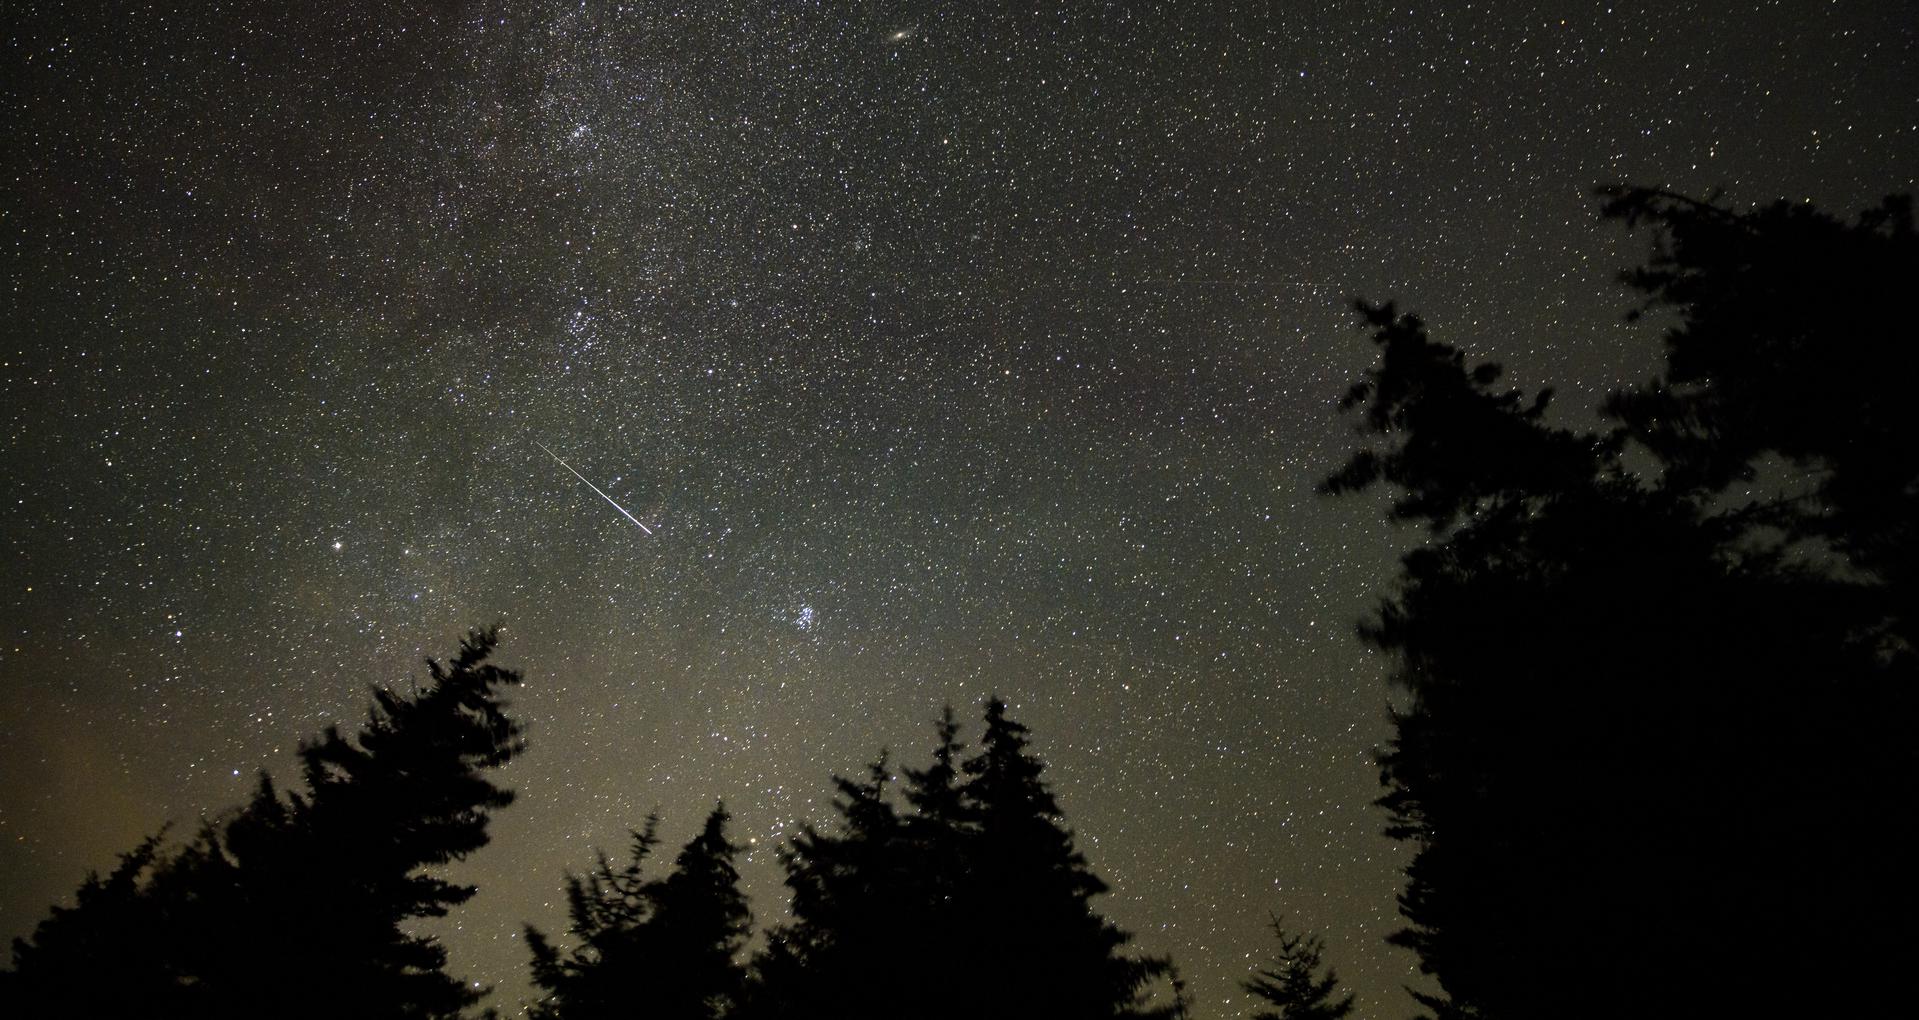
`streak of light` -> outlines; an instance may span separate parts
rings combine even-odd
[[[624,516],[649,536],[655,533],[649,528],[605,492],[589,480],[542,443],[535,440],[536,444],[549,456],[604,499]]]

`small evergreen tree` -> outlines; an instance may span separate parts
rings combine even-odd
[[[951,707],[946,706],[937,725],[932,765],[924,769],[905,769],[904,797],[913,811],[902,819],[904,851],[911,864],[898,896],[908,897],[918,930],[913,939],[929,952],[939,952],[938,946],[954,937],[964,921],[974,879],[972,854],[977,832],[976,819],[963,793],[958,725]]]
[[[1279,947],[1273,962],[1243,983],[1242,988],[1268,1006],[1251,1015],[1250,1020],[1340,1020],[1353,1012],[1353,996],[1349,991],[1342,994],[1336,974],[1329,966],[1321,976],[1323,944],[1316,936],[1289,933],[1276,917],[1270,925]]]
[[[728,841],[724,831],[729,816],[721,804],[709,815],[700,834],[682,848],[668,877],[649,881],[642,878],[642,865],[656,843],[657,818],[649,818],[644,831],[635,834],[632,863],[616,872],[603,855],[596,870],[584,879],[568,875],[567,892],[572,933],[581,944],[563,957],[537,929],[527,928],[535,984],[546,991],[531,1013],[542,1020],[593,1020],[639,1014],[671,1020],[704,1020],[725,1015],[740,997],[745,972],[737,957],[749,934],[750,918],[734,861],[740,848]]]
[[[735,860],[741,848],[726,839],[725,828],[729,817],[722,803],[710,813],[699,836],[689,842],[676,859],[673,872],[650,890],[655,914],[650,929],[660,976],[653,997],[659,1017],[704,1020],[723,1015],[741,994],[745,971],[738,958],[752,930],[750,914],[740,887]]]
[[[650,909],[643,872],[644,863],[658,843],[658,815],[649,815],[642,830],[632,832],[631,862],[616,870],[604,852],[598,855],[596,867],[584,877],[568,874],[564,882],[570,922],[569,933],[580,940],[578,946],[564,956],[543,933],[530,925],[525,927],[534,984],[546,992],[529,1012],[538,1020],[551,1020],[563,1016],[611,1015],[621,1009],[630,992],[622,979],[632,965],[634,934],[649,917]]]

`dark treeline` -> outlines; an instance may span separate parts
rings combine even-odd
[[[838,778],[833,824],[804,827],[780,852],[792,898],[790,919],[767,932],[763,949],[745,959],[752,924],[720,805],[659,878],[645,873],[658,842],[656,817],[634,834],[630,860],[617,865],[603,854],[593,869],[564,883],[570,921],[563,945],[528,927],[535,1018],[565,1020],[642,1016],[663,1018],[972,1017],[989,1010],[1018,1017],[1143,1018],[1181,1016],[1186,1002],[1169,960],[1128,952],[1129,937],[1090,905],[1107,887],[1077,849],[1022,726],[992,699],[977,751],[968,755],[950,709],[938,726],[930,765],[894,776],[883,754],[860,779]],[[485,775],[524,748],[500,694],[521,677],[490,663],[495,633],[470,634],[452,665],[429,662],[430,686],[410,696],[376,689],[370,720],[352,740],[333,729],[301,748],[305,789],[283,796],[264,775],[254,799],[174,849],[156,835],[132,850],[107,877],[92,876],[29,937],[14,941],[13,970],[0,973],[0,1015],[28,1017],[457,1017],[469,1014],[485,990],[447,974],[444,949],[408,923],[443,915],[476,892],[432,876],[432,869],[484,846],[491,813],[513,799]]]
[[[1129,936],[1096,914],[1088,902],[1107,888],[1076,849],[1021,726],[996,699],[987,705],[980,749],[965,757],[950,710],[940,725],[930,766],[905,770],[903,798],[892,796],[893,776],[883,755],[860,779],[836,778],[835,824],[828,830],[806,826],[780,854],[791,895],[791,919],[769,931],[765,947],[746,965],[738,957],[750,931],[745,903],[738,894],[724,807],[716,809],[664,878],[647,881],[641,867],[656,844],[652,821],[634,837],[632,861],[617,869],[605,858],[587,877],[568,879],[567,897],[575,948],[562,954],[540,932],[529,930],[536,983],[544,994],[534,1013],[550,1020],[626,1017],[643,1003],[649,1016],[780,1018],[916,1016],[961,1018],[1002,1011],[1018,1016],[1070,1018],[1172,1016],[1181,1008],[1168,961],[1126,953]]]
[[[1909,201],[1892,199],[1848,222],[1787,202],[1743,211],[1652,190],[1605,190],[1606,216],[1654,231],[1653,258],[1623,278],[1668,325],[1661,374],[1607,398],[1596,430],[1567,429],[1549,420],[1550,390],[1527,398],[1390,306],[1361,305],[1381,360],[1345,397],[1369,440],[1324,486],[1337,493],[1389,486],[1392,517],[1428,528],[1363,636],[1390,654],[1403,695],[1379,763],[1388,835],[1412,845],[1394,942],[1413,951],[1438,990],[1406,1003],[1440,1020],[1467,1018],[1867,1014],[1899,1000],[1911,939],[1885,934],[1919,907],[1902,834],[1919,748],[1909,734],[1919,670],[1919,429],[1912,409],[1917,345],[1900,299],[1919,278],[1919,242]],[[800,831],[779,850],[792,905],[755,950],[723,805],[658,874],[656,819],[634,834],[629,856],[566,879],[567,931],[527,931],[538,1018],[1171,1017],[1189,1005],[1169,959],[1140,953],[1091,904],[1107,888],[1077,848],[1024,729],[995,698],[970,748],[948,710],[924,766],[894,772],[883,754],[859,778],[837,778],[833,819]],[[490,814],[513,799],[487,776],[523,749],[501,695],[520,677],[489,662],[495,635],[476,632],[419,693],[376,691],[368,723],[351,739],[332,729],[301,748],[302,789],[284,794],[264,777],[252,801],[174,846],[155,835],[51,912],[0,973],[0,1013],[8,1016],[457,1017],[478,1007],[483,990],[447,973],[444,950],[416,922],[445,915],[476,891],[435,877],[435,868],[484,847]],[[1258,1020],[1337,1020],[1355,1011],[1314,936],[1273,923],[1276,943],[1244,984]]]

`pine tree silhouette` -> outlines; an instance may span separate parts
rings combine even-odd
[[[151,1011],[156,997],[171,990],[177,977],[162,945],[153,938],[156,927],[167,919],[167,912],[150,890],[154,870],[162,861],[164,830],[119,857],[120,863],[105,877],[90,873],[79,888],[74,907],[56,905],[30,938],[13,942],[13,970],[0,973],[0,1001],[7,1016],[48,1017],[67,1015],[136,1016]]]
[[[893,780],[885,753],[868,766],[864,782],[835,776],[837,832],[806,824],[781,853],[791,897],[792,921],[774,928],[754,965],[748,1017],[797,1018],[827,1015],[857,1017],[889,1015],[915,996],[924,975],[925,957],[912,951],[911,943],[934,939],[917,907],[924,901],[917,889],[924,876],[915,874],[902,820],[886,795]]]
[[[1267,1006],[1252,1014],[1249,1020],[1340,1020],[1353,1012],[1353,995],[1349,992],[1342,994],[1336,973],[1329,967],[1321,975],[1323,946],[1316,936],[1289,933],[1276,917],[1270,925],[1280,948],[1273,962],[1243,983],[1244,989]]]
[[[567,1016],[610,1015],[631,1007],[632,983],[626,979],[639,965],[634,962],[639,953],[635,934],[651,915],[643,864],[658,844],[658,815],[649,815],[641,830],[633,832],[629,863],[617,870],[604,853],[598,855],[596,867],[584,877],[568,874],[564,883],[570,921],[569,931],[580,944],[564,956],[541,931],[529,925],[525,928],[534,983],[546,993],[529,1011],[538,1020]]]
[[[1918,689],[1900,570],[1874,558],[1903,540],[1889,521],[1912,490],[1873,482],[1874,497],[1844,496],[1847,465],[1871,458],[1838,437],[1893,428],[1850,420],[1830,364],[1797,372],[1801,410],[1818,407],[1834,420],[1749,431],[1762,395],[1785,383],[1760,363],[1772,349],[1818,341],[1871,348],[1831,355],[1836,363],[1907,364],[1910,331],[1881,305],[1851,310],[1879,325],[1844,337],[1809,333],[1828,297],[1774,264],[1830,261],[1877,280],[1861,260],[1910,264],[1910,228],[1876,216],[1848,229],[1801,210],[1742,214],[1644,193],[1619,193],[1614,213],[1656,218],[1674,232],[1642,283],[1681,312],[1666,377],[1609,404],[1623,425],[1606,432],[1570,432],[1546,421],[1548,399],[1497,388],[1497,366],[1474,366],[1391,306],[1361,306],[1382,356],[1346,399],[1383,445],[1359,451],[1326,485],[1337,493],[1384,482],[1400,490],[1392,515],[1429,526],[1433,538],[1403,558],[1398,589],[1362,633],[1397,659],[1396,680],[1412,695],[1380,760],[1391,834],[1416,846],[1400,907],[1410,926],[1394,940],[1415,950],[1443,991],[1424,1000],[1442,1018],[1857,1010],[1893,991],[1882,977],[1900,970],[1869,920],[1892,901],[1912,905],[1902,862],[1879,814],[1918,778],[1912,742],[1898,731]],[[1831,472],[1785,499],[1729,499],[1729,488],[1768,450]],[[1662,472],[1641,478],[1623,456],[1631,443],[1654,455]],[[1764,303],[1733,316],[1715,303],[1734,298]],[[1637,964],[1630,980],[1617,963],[1627,946]]]
[[[500,693],[521,677],[488,662],[497,634],[487,631],[470,634],[451,664],[429,661],[430,687],[412,696],[376,688],[367,725],[351,740],[334,728],[300,749],[306,790],[283,798],[264,775],[253,800],[224,822],[207,823],[196,838],[170,857],[152,840],[128,856],[107,881],[89,880],[75,909],[57,912],[14,948],[15,971],[6,984],[15,1016],[105,1015],[132,1000],[147,1014],[212,1017],[333,1015],[342,1009],[367,1017],[452,1017],[481,998],[480,990],[445,973],[445,953],[436,940],[411,929],[411,921],[441,916],[473,895],[475,887],[451,884],[428,869],[462,858],[486,844],[489,815],[513,798],[484,775],[522,750],[519,727],[506,716]]]
[[[740,998],[745,972],[738,958],[750,931],[750,917],[734,861],[740,848],[727,840],[725,829],[729,816],[721,804],[709,815],[700,834],[683,848],[666,878],[643,880],[642,865],[656,843],[657,818],[649,818],[643,831],[635,834],[632,863],[616,872],[603,855],[596,870],[584,879],[568,876],[567,889],[572,934],[581,944],[563,957],[537,929],[527,928],[535,982],[545,993],[531,1015],[548,1020],[585,1020],[642,1015],[670,1020],[704,1020],[726,1015]]]
[[[1781,201],[1743,213],[1653,188],[1602,188],[1606,215],[1633,225],[1652,225],[1659,239],[1650,263],[1621,276],[1646,299],[1641,311],[1675,312],[1679,322],[1664,332],[1665,371],[1653,382],[1611,395],[1605,406],[1635,440],[1659,455],[1667,490],[1716,495],[1757,479],[1762,460],[1778,456],[1800,469],[1804,484],[1783,494],[1751,500],[1745,519],[1830,544],[1851,566],[1876,580],[1877,618],[1868,621],[1881,641],[1910,656],[1919,645],[1913,612],[1919,601],[1919,416],[1913,413],[1912,379],[1919,376],[1919,349],[1909,315],[1887,296],[1902,293],[1919,274],[1919,241],[1911,196],[1893,196],[1846,224],[1805,204]]]
[[[1006,702],[996,697],[987,702],[980,753],[965,761],[962,803],[976,826],[966,908],[972,923],[961,933],[961,942],[981,974],[990,974],[999,992],[1034,1016],[1087,1018],[1159,1014],[1145,1008],[1143,992],[1151,982],[1170,973],[1168,960],[1122,955],[1131,936],[1098,916],[1089,901],[1108,890],[1075,846],[1055,798],[1041,778],[1044,764],[1030,752],[1027,728],[1008,717]]]
[[[1149,985],[1172,974],[1169,962],[1122,954],[1131,937],[1093,912],[1089,900],[1107,889],[1074,846],[1056,802],[1041,779],[1043,764],[1029,752],[1026,728],[1008,718],[1003,701],[988,704],[981,752],[964,762],[950,708],[939,723],[931,766],[906,772],[905,815],[887,797],[893,778],[882,755],[862,782],[837,778],[839,827],[831,833],[807,826],[785,854],[794,920],[773,932],[754,969],[751,1017],[976,1017],[987,1010],[1012,1017],[1132,1017],[1174,1015],[1184,998],[1176,992],[1173,1005],[1147,1005]]]

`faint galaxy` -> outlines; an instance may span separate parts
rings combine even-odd
[[[1115,888],[1102,909],[1185,970],[1206,1019],[1244,1015],[1237,983],[1266,952],[1269,913],[1318,932],[1368,1015],[1404,1012],[1414,958],[1386,946],[1404,853],[1381,836],[1371,749],[1387,735],[1384,669],[1352,636],[1406,543],[1368,504],[1312,494],[1354,441],[1333,404],[1371,355],[1348,310],[1352,297],[1395,298],[1475,355],[1504,360],[1521,386],[1557,381],[1568,414],[1651,369],[1655,327],[1625,325],[1615,276],[1647,243],[1598,222],[1591,187],[1624,180],[1753,202],[1787,195],[1844,213],[1913,186],[1919,160],[1919,64],[1909,3],[1081,4],[475,2],[73,5],[21,0],[6,10],[5,342],[1,354],[0,934],[23,934],[81,879],[169,819],[186,828],[246,795],[260,767],[288,777],[299,738],[361,716],[368,682],[404,684],[469,626],[502,620],[532,749],[504,777],[521,795],[462,873],[483,888],[444,928],[456,973],[495,985],[508,1013],[525,993],[522,922],[561,928],[560,879],[659,807],[669,841],[687,837],[717,797],[733,809],[757,921],[780,914],[776,841],[829,809],[829,773],[851,773],[883,746],[916,765],[944,703],[969,716],[994,691],[1031,727],[1081,847]]]

